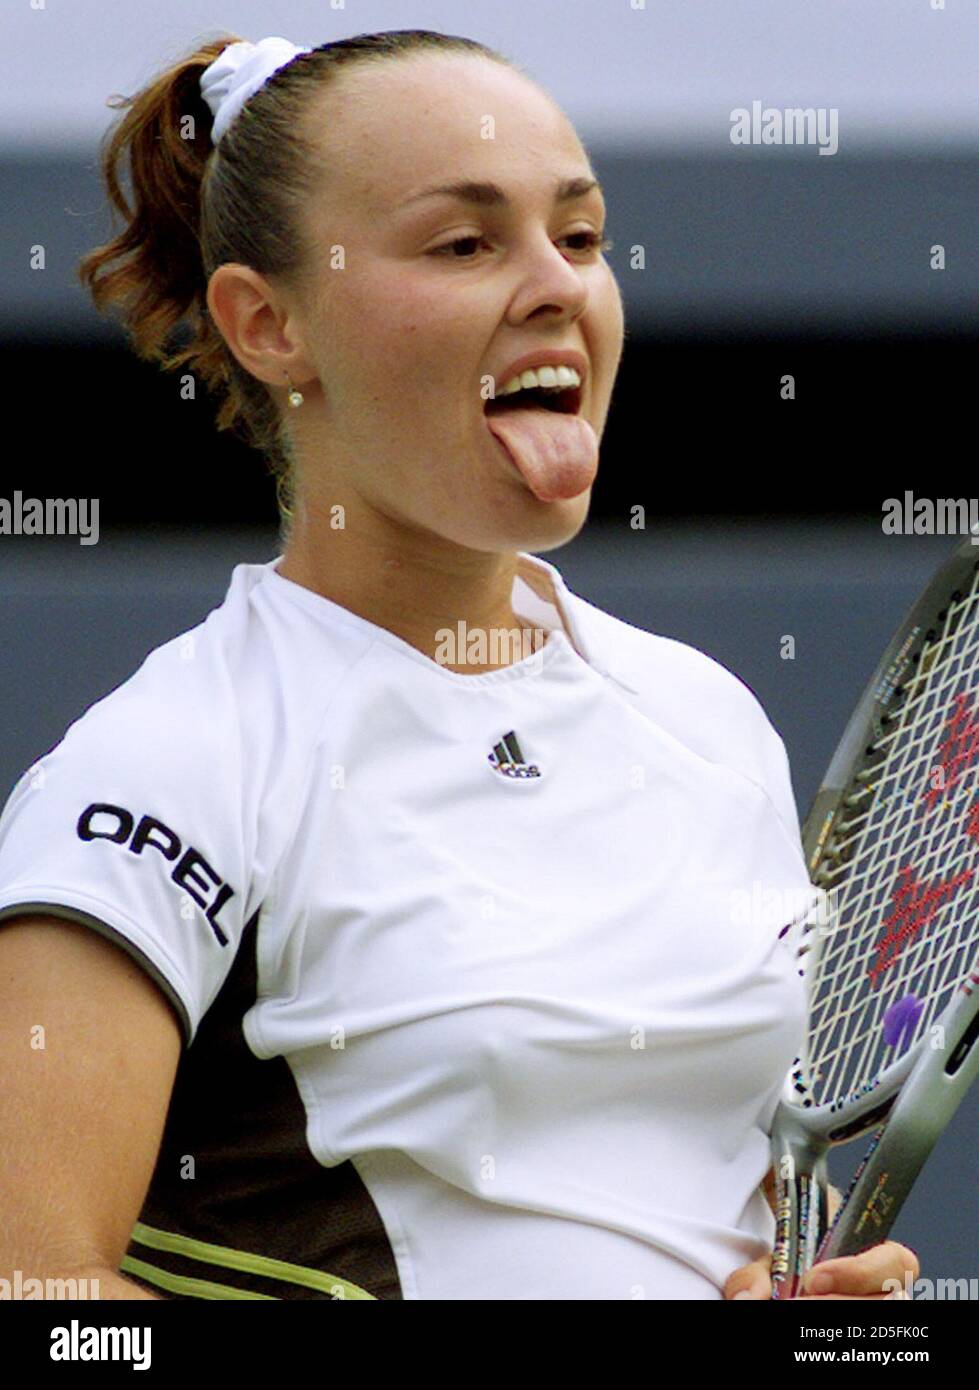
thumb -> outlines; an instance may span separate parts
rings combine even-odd
[[[771,1255],[768,1254],[735,1270],[728,1278],[724,1286],[723,1295],[725,1300],[742,1299],[765,1300],[771,1298],[771,1280],[770,1275]]]

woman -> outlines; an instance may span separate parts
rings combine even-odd
[[[556,567],[531,554],[568,542],[583,526],[625,332],[618,286],[603,256],[604,201],[569,121],[529,78],[479,43],[407,30],[298,50],[284,40],[207,43],[134,98],[106,153],[105,177],[126,229],[81,265],[98,306],[122,305],[137,351],[193,370],[224,396],[218,426],[240,428],[277,469],[284,521],[282,557],[235,569],[225,601],[201,626],[154,651],[131,679],[87,712],[12,793],[0,825],[0,958],[5,1058],[22,1051],[2,1098],[14,1156],[3,1171],[4,1207],[19,1214],[2,1259],[27,1270],[96,1273],[110,1297],[673,1298],[766,1297],[773,1221],[764,1193],[770,1117],[802,1030],[801,982],[776,920],[738,922],[731,904],[752,883],[789,897],[807,886],[784,746],[746,686],[699,651],[623,624],[567,590]],[[837,1296],[881,1297],[882,1282],[917,1264],[891,1242],[830,1266]],[[190,345],[166,355],[168,331],[186,319],[197,331]],[[119,193],[118,166],[130,158],[134,206]],[[49,1041],[32,1058],[23,1041],[39,1023]]]

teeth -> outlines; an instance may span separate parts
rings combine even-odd
[[[581,385],[581,378],[577,370],[562,365],[556,368],[549,366],[528,370],[510,379],[495,395],[502,396],[513,394],[521,390],[537,387],[554,389],[558,391]]]

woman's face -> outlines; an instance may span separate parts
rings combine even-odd
[[[595,178],[571,123],[532,82],[495,62],[466,55],[427,55],[345,73],[325,98],[320,115],[329,162],[322,193],[308,203],[306,229],[314,249],[312,294],[298,309],[311,380],[303,382],[306,403],[293,419],[305,495],[325,506],[349,496],[395,521],[477,550],[547,549],[576,535],[587,515],[594,469],[623,345],[624,323],[619,287],[599,248],[606,212],[598,188],[556,201],[557,185]],[[487,377],[499,393],[519,360],[552,350],[581,354],[586,369],[576,419],[535,410],[518,412],[498,426],[517,455],[504,448],[487,423]],[[419,195],[433,186],[462,182],[497,185],[507,201]]]

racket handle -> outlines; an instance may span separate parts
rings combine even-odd
[[[828,1208],[828,1183],[825,1152],[819,1152],[805,1132],[776,1129],[773,1133],[773,1159],[776,1199],[775,1207],[776,1235],[772,1261],[772,1299],[792,1299],[799,1293],[804,1274],[815,1260],[815,1252],[827,1228]]]

